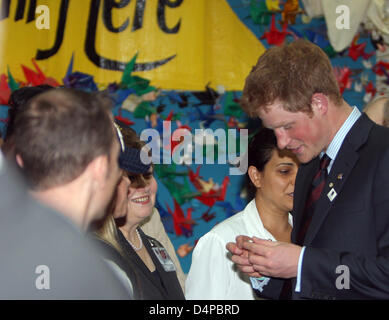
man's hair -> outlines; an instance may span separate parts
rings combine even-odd
[[[23,87],[13,91],[9,99],[8,103],[10,107],[8,111],[8,121],[5,134],[4,141],[2,148],[3,153],[11,158],[11,154],[13,154],[13,150],[14,144],[13,140],[14,123],[16,115],[26,104],[30,99],[39,94],[49,90],[53,89],[53,87],[49,85],[40,85],[33,87]]]
[[[115,138],[113,128],[112,119],[106,106],[97,95],[75,90],[62,88],[45,92],[29,100],[25,107],[17,113],[15,120],[15,154],[21,156],[23,163],[23,172],[31,188],[38,190],[44,190],[71,182],[81,174],[92,160],[101,155],[109,155]]]
[[[308,40],[300,39],[291,43],[273,47],[267,50],[259,59],[256,65],[252,70],[246,79],[241,102],[243,108],[248,115],[253,116],[257,115],[258,110],[264,108],[278,100],[282,103],[285,110],[292,112],[296,112],[300,111],[308,114],[312,114],[311,101],[313,94],[320,93],[327,95],[337,105],[341,104],[342,98],[330,61],[325,52]]]

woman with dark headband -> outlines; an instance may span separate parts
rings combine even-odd
[[[118,186],[115,204],[112,209],[113,214],[108,217],[102,228],[97,231],[102,240],[121,254],[114,262],[127,274],[132,283],[135,299],[158,300],[184,299],[184,295],[176,274],[176,266],[161,243],[155,239],[146,235],[141,229],[139,225],[153,213],[157,189],[157,183],[153,175],[153,166],[141,163],[141,150],[144,145],[133,130],[128,128],[120,128],[120,137],[122,148],[119,160],[119,165],[123,171],[122,181]],[[115,217],[115,226],[111,225]],[[128,263],[124,267],[123,262]]]
[[[242,211],[216,225],[212,230],[200,238],[193,252],[191,267],[186,280],[186,298],[192,300],[202,299],[207,300],[251,300],[257,298],[252,287],[262,292],[271,280],[267,277],[257,278],[250,278],[236,269],[229,256],[226,246],[228,242],[235,241],[235,237],[241,234],[267,239],[272,241],[277,240],[289,242],[292,228],[292,218],[289,213],[293,207],[293,196],[295,179],[298,168],[298,162],[294,155],[288,150],[278,150],[277,141],[273,131],[269,129],[262,129],[251,140],[248,147],[248,170],[247,174],[250,190],[254,197]]]

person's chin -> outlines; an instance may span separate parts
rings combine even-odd
[[[291,212],[293,208],[293,198],[292,200],[286,201],[284,208],[287,210],[285,211]]]
[[[314,157],[313,155],[308,152],[301,152],[300,154],[296,154],[296,156],[300,163],[307,163],[311,161]]]
[[[306,151],[304,145],[300,145],[299,147],[293,148],[288,148],[297,158],[302,163],[306,156]]]
[[[135,210],[141,215],[145,217],[145,218],[151,215],[153,208],[152,202],[150,200],[147,204],[139,205],[135,208],[133,209]]]

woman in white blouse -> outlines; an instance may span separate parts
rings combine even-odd
[[[192,256],[192,264],[186,280],[186,299],[201,299],[246,300],[257,299],[252,287],[262,291],[271,279],[266,277],[258,278],[251,278],[237,270],[230,258],[226,246],[227,242],[235,241],[235,237],[242,234],[275,241],[290,242],[292,226],[292,218],[289,212],[293,207],[293,196],[295,179],[298,168],[298,162],[294,155],[288,150],[278,150],[277,145],[277,140],[272,130],[263,129],[251,139],[248,149],[248,175],[249,183],[255,194],[254,199],[240,212],[218,224],[209,232],[199,239]]]

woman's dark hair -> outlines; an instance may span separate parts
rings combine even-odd
[[[248,167],[252,166],[256,167],[258,171],[262,172],[265,166],[269,161],[272,156],[274,150],[277,149],[277,140],[273,130],[265,128],[262,128],[253,136],[249,143],[247,153],[248,151]],[[250,196],[254,196],[256,191],[256,187],[252,184],[247,171],[246,176],[247,181],[246,185]]]
[[[123,136],[124,143],[126,147],[131,148],[139,149],[140,151],[145,144],[142,140],[141,141],[135,130],[129,127],[121,126],[120,125],[120,130]]]
[[[262,128],[259,132],[254,135],[249,143],[248,148],[248,166],[255,166],[258,171],[263,171],[266,164],[270,159],[272,155],[272,151],[277,148],[277,140],[273,130],[265,128]]]

